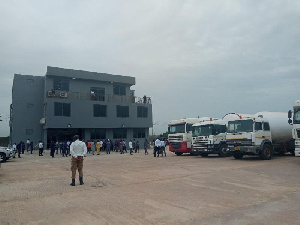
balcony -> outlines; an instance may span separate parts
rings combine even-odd
[[[106,102],[127,103],[148,104],[152,104],[151,102],[151,98],[149,97],[143,96],[145,97],[127,96],[115,95],[103,94],[99,95],[92,93],[88,93],[72,92],[55,90],[51,90],[46,92],[46,98],[66,99],[75,100],[86,100],[97,101]]]

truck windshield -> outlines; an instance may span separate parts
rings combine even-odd
[[[228,122],[228,131],[229,133],[244,132],[249,132],[253,131],[253,121],[251,120],[235,120],[237,121],[232,121]]]
[[[193,129],[193,137],[202,136],[206,136],[213,135],[213,130],[216,130],[214,129],[213,129],[213,125],[205,125],[203,126],[194,126]]]
[[[295,107],[294,110],[294,119],[293,123],[296,124],[300,124],[300,107]]]
[[[176,125],[170,125],[168,128],[168,133],[170,134],[181,133],[185,133],[185,124],[180,124]]]

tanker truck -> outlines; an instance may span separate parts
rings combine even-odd
[[[221,119],[215,119],[211,118],[210,120],[202,121],[193,125],[192,129],[193,139],[193,155],[201,155],[202,157],[206,157],[210,154],[217,154],[221,157],[225,157],[229,155],[229,154],[226,142],[226,133],[228,121],[235,120],[251,116],[252,115],[246,114],[232,113],[228,113]]]
[[[272,158],[274,153],[280,154],[284,154],[287,152],[293,153],[294,149],[292,143],[292,134],[290,125],[286,123],[287,113],[281,112],[260,112],[251,116],[237,120],[229,121],[226,136],[226,141],[230,152],[234,157],[236,159],[241,159],[245,155],[257,155],[264,160],[268,160]]]
[[[288,123],[293,125],[292,132],[292,136],[294,140],[295,148],[295,156],[300,156],[300,100],[296,100],[293,109],[293,111],[289,110],[288,115],[288,119],[289,117]]]

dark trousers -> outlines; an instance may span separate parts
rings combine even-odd
[[[55,149],[51,149],[50,153],[50,157],[51,155],[54,159]]]
[[[43,148],[39,148],[39,156],[43,156]]]
[[[106,149],[106,153],[109,154],[110,154],[110,146],[107,146]]]

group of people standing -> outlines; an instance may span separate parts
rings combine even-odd
[[[157,138],[154,142],[154,153],[153,151],[154,157],[159,157],[160,153],[162,156],[162,158],[164,154],[166,158],[166,149],[165,151],[166,142],[165,140]]]

